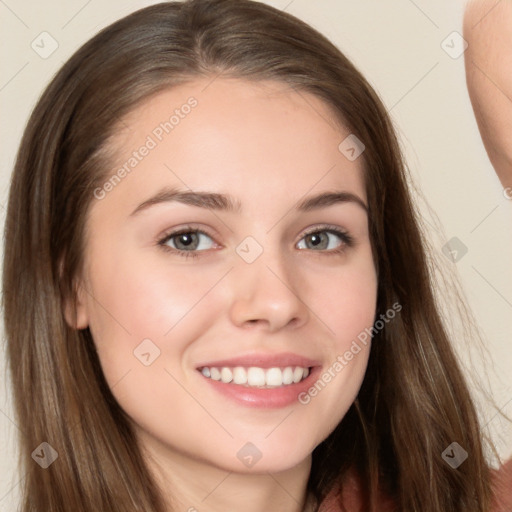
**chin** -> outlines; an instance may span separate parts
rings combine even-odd
[[[290,437],[285,441],[277,437],[271,441],[269,439],[253,440],[236,441],[234,450],[228,449],[221,455],[219,454],[215,464],[225,470],[243,474],[256,474],[277,473],[289,470],[301,464],[305,463],[310,457],[315,446],[308,445],[301,443],[299,444],[290,442]]]

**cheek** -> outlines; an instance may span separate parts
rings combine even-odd
[[[118,259],[114,258],[109,262],[96,260],[97,264],[91,267],[89,286],[90,292],[88,308],[89,314],[89,324],[107,380],[112,383],[132,367],[138,368],[140,364],[136,357],[141,350],[144,355],[149,348],[151,358],[158,354],[160,361],[166,360],[171,366],[180,359],[188,344],[206,330],[216,317],[215,303],[209,303],[208,308],[197,308],[218,280],[218,272],[204,270],[186,271],[184,266],[160,264],[154,261],[150,264],[142,259],[124,257]],[[201,315],[196,313],[200,309]]]
[[[92,269],[90,285],[96,298],[90,300],[90,327],[105,378],[117,402],[140,428],[153,432],[164,440],[171,431],[176,445],[185,444],[197,425],[198,432],[206,423],[213,432],[218,426],[214,421],[208,422],[209,418],[188,391],[188,374],[182,370],[188,347],[207,330],[219,316],[215,310],[217,302],[210,299],[209,291],[219,279],[219,271],[197,269],[193,272],[187,271],[184,266],[143,262],[134,258],[125,258],[117,263],[98,265]],[[170,427],[175,420],[175,411],[187,411],[187,428]]]
[[[326,345],[326,364],[311,387],[298,400],[311,416],[322,419],[323,423],[318,425],[317,443],[323,440],[339,423],[355,399],[365,375],[371,344],[371,330],[375,320],[377,292],[377,278],[368,244],[368,250],[364,254],[368,257],[359,257],[357,261],[327,272],[315,273],[314,279],[308,279],[311,310],[315,311],[325,328],[321,331],[329,341]]]
[[[338,288],[332,290],[329,302],[325,301],[323,305],[329,325],[334,332],[336,351],[346,351],[352,340],[356,339],[358,335],[373,324],[376,312],[377,284],[374,272],[355,269],[351,269],[344,277]]]
[[[304,283],[304,298],[314,315],[325,328],[323,332],[330,341],[331,348],[338,352],[344,352],[353,340],[366,328],[372,325],[375,317],[377,297],[377,278],[371,255],[369,243],[353,260],[348,260],[338,267],[305,271],[303,275]]]

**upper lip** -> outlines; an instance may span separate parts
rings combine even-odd
[[[263,368],[282,367],[292,366],[309,367],[319,366],[321,362],[294,353],[286,352],[284,353],[253,353],[245,355],[241,355],[233,358],[211,361],[206,361],[196,366],[197,368],[210,367],[234,367],[238,366],[247,367],[259,367]]]

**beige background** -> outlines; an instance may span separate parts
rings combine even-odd
[[[334,41],[367,77],[391,112],[416,182],[427,201],[419,203],[426,222],[434,227],[436,221],[427,208],[427,203],[438,218],[442,228],[430,230],[435,256],[447,267],[455,267],[459,274],[477,325],[481,328],[491,362],[485,372],[477,351],[469,374],[482,379],[489,375],[489,385],[499,406],[512,416],[512,327],[510,321],[512,310],[512,236],[512,200],[507,200],[486,156],[472,112],[465,84],[463,55],[453,59],[444,49],[454,52],[457,48],[454,31],[462,33],[463,0],[391,0],[384,2],[373,0],[274,0],[265,2],[301,17]],[[136,9],[155,3],[150,1],[48,0],[41,2],[22,0],[2,0],[0,4],[0,22],[2,67],[0,72],[1,132],[0,213],[3,225],[10,174],[21,135],[30,111],[50,78],[74,51],[101,28]],[[21,476],[16,473],[15,442],[16,430],[4,368],[4,346],[2,342],[0,356],[2,372],[0,383],[0,510],[15,510]],[[491,410],[482,406],[482,418],[494,435],[503,456],[512,455],[512,432],[505,429]],[[30,47],[33,40],[40,41],[41,32],[47,32],[59,43],[56,51],[45,60]],[[453,237],[459,238],[469,251],[455,264],[442,254],[442,245]],[[466,335],[459,329],[456,342],[458,351],[464,361],[471,352]]]

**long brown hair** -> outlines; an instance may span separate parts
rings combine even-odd
[[[419,221],[408,190],[406,166],[386,109],[367,81],[341,52],[322,35],[295,17],[260,3],[247,0],[194,0],[157,4],[138,11],[109,26],[80,48],[66,63],[44,91],[29,120],[19,150],[11,184],[6,224],[3,278],[5,326],[17,416],[24,432],[20,439],[23,480],[22,511],[127,512],[163,512],[164,502],[146,466],[130,424],[105,382],[89,329],[73,330],[64,320],[64,302],[75,296],[75,280],[83,265],[86,217],[96,190],[114,164],[109,141],[126,115],[151,95],[201,76],[231,76],[253,80],[277,80],[323,99],[342,123],[364,143],[363,163],[369,208],[369,226],[374,258],[378,271],[378,317],[397,302],[403,307],[399,315],[374,335],[367,372],[357,400],[331,435],[315,449],[308,487],[319,504],[353,467],[361,474],[367,510],[375,510],[378,487],[394,498],[400,511],[488,511],[491,496],[489,470],[484,457],[481,432],[472,398],[451,346],[432,290],[432,277]],[[45,470],[33,462],[31,452],[45,440],[58,451],[58,460]],[[453,470],[440,455],[454,441],[467,451],[471,460]]]

